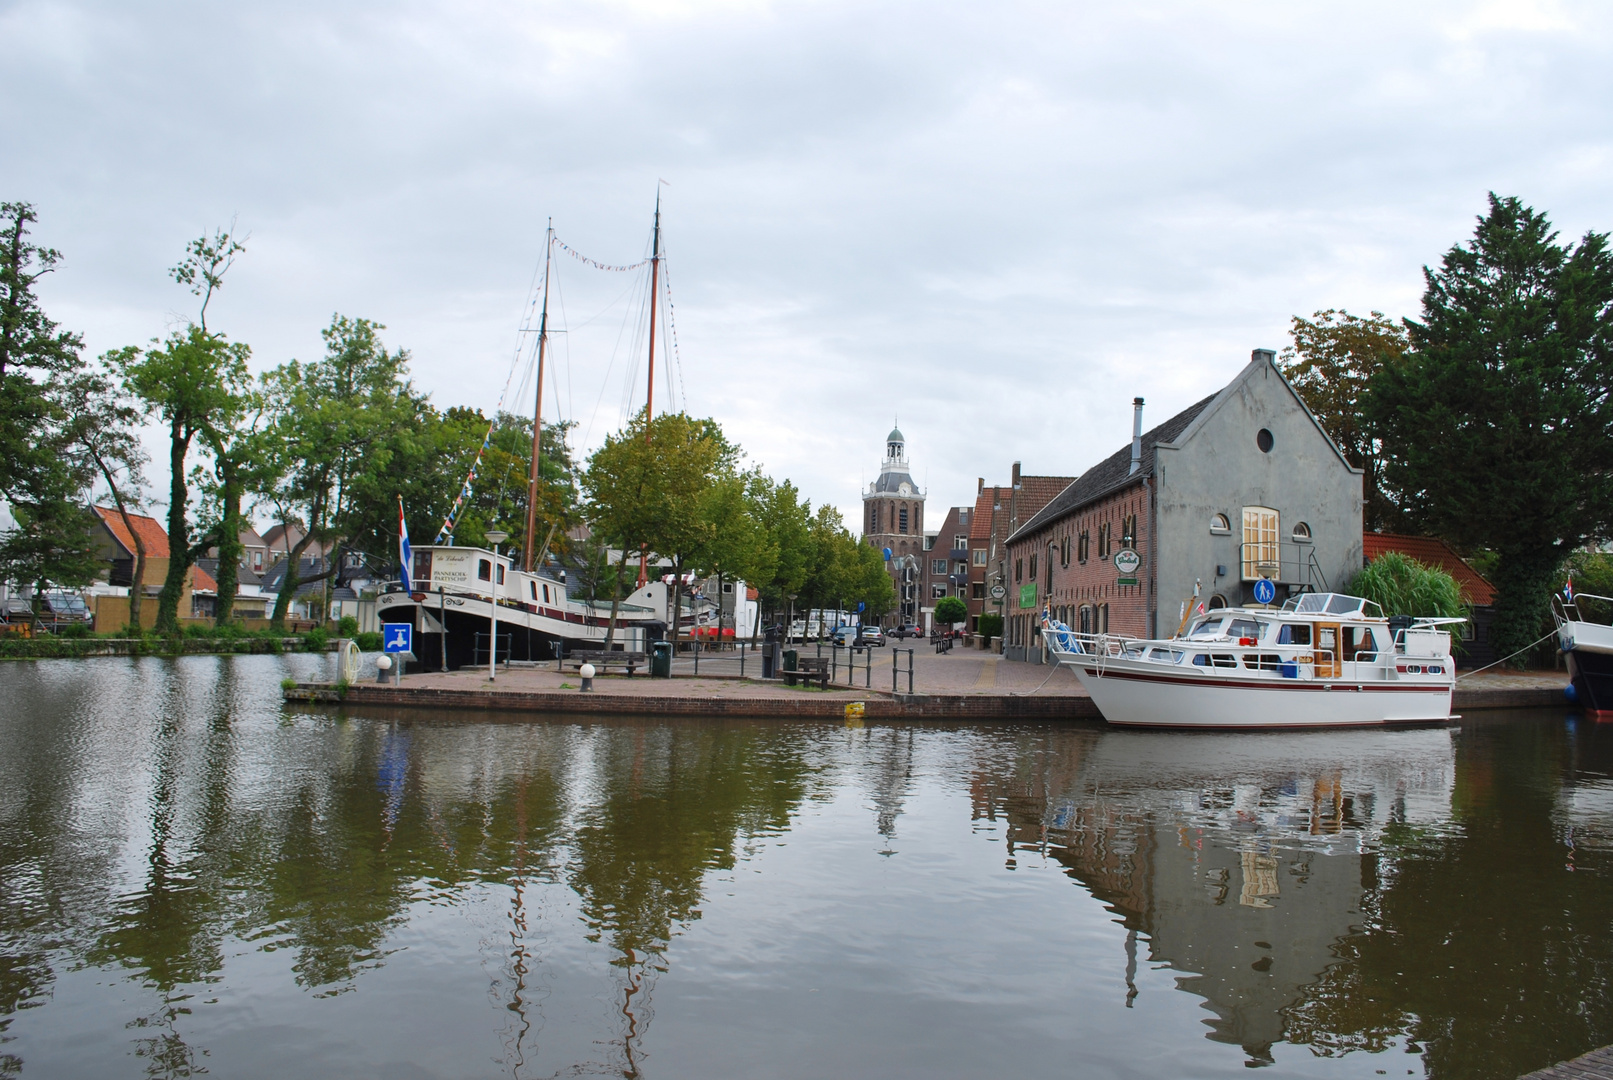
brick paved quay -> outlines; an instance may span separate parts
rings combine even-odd
[[[1528,1074],[1518,1080],[1613,1080],[1613,1047],[1604,1047],[1581,1056]]]
[[[829,691],[761,680],[759,655],[747,657],[742,678],[739,659],[731,655],[702,655],[697,678],[693,659],[681,656],[674,662],[673,679],[651,679],[645,673],[596,675],[593,693],[580,693],[581,678],[572,666],[559,673],[552,663],[503,669],[491,684],[484,669],[408,675],[401,686],[381,685],[371,680],[354,684],[341,699],[329,684],[302,684],[285,692],[286,700],[458,711],[815,718],[841,718],[848,703],[861,702],[869,719],[950,719],[959,720],[1096,719],[1101,715],[1068,669],[1007,661],[996,655],[962,648],[937,656],[927,644],[913,647],[913,693],[908,695],[907,648],[874,650],[870,667],[859,663],[850,687],[844,667]],[[1565,706],[1566,675],[1558,672],[1482,673],[1458,684],[1453,709],[1459,713],[1479,709]],[[893,660],[901,666],[892,692]]]

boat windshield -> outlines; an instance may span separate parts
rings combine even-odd
[[[1245,638],[1258,639],[1261,635],[1261,624],[1252,619],[1231,619],[1228,624],[1226,630],[1226,636],[1234,638]]]
[[[1297,611],[1303,614],[1347,615],[1361,611],[1366,602],[1362,598],[1332,593],[1303,594],[1299,599]]]
[[[1221,617],[1214,617],[1205,620],[1196,626],[1188,636],[1194,638],[1205,638],[1217,636],[1224,621]]]

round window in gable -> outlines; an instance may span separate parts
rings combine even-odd
[[[1262,453],[1269,453],[1272,449],[1274,445],[1274,438],[1272,434],[1268,429],[1263,428],[1258,431],[1256,439],[1257,445]]]

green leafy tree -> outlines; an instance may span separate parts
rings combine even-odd
[[[167,635],[178,634],[179,605],[190,566],[216,538],[205,536],[193,546],[189,525],[188,456],[198,435],[223,428],[239,413],[241,400],[252,384],[247,369],[249,348],[207,328],[206,315],[212,295],[222,287],[223,277],[243,247],[228,231],[220,230],[187,244],[185,256],[169,275],[202,298],[198,319],[142,354],[136,349],[123,350],[112,357],[126,389],[145,403],[148,412],[160,418],[168,428],[170,478],[168,516],[169,564],[159,599],[155,630]]]
[[[1363,318],[1343,310],[1332,309],[1316,312],[1311,320],[1294,316],[1290,332],[1293,343],[1278,360],[1291,384],[1352,465],[1364,471],[1364,521],[1367,528],[1379,531],[1396,527],[1399,511],[1395,496],[1386,486],[1384,443],[1366,413],[1370,382],[1380,371],[1401,364],[1410,345],[1406,329],[1377,310]]]
[[[1569,552],[1608,535],[1613,519],[1613,332],[1613,262],[1605,234],[1588,232],[1578,244],[1560,244],[1546,216],[1514,199],[1493,196],[1469,243],[1451,247],[1438,270],[1426,269],[1422,320],[1406,322],[1413,349],[1405,363],[1382,368],[1372,381],[1370,414],[1390,454],[1386,474],[1415,525],[1465,547],[1495,551],[1496,616],[1493,642],[1500,653],[1521,649],[1542,633],[1553,578]]]
[[[263,441],[264,451],[275,459],[269,471],[275,481],[260,494],[282,522],[300,525],[304,533],[285,555],[287,566],[270,619],[282,626],[298,588],[308,581],[331,580],[354,553],[373,565],[390,565],[397,558],[397,502],[400,495],[419,524],[446,510],[458,481],[445,490],[440,461],[452,443],[452,432],[408,379],[406,350],[389,352],[380,338],[381,324],[337,315],[323,332],[327,355],[315,363],[288,362],[265,375],[269,422]],[[321,572],[302,578],[300,563],[315,541],[334,546],[333,556]]]
[[[934,610],[935,622],[939,624],[954,625],[964,623],[967,619],[967,607],[961,599],[955,596],[946,596],[937,601]]]
[[[707,490],[735,463],[737,452],[711,420],[698,420],[682,413],[665,413],[648,422],[643,409],[626,428],[612,435],[591,457],[582,479],[590,525],[605,542],[625,553],[644,550],[670,559],[680,580],[686,564],[710,543],[715,526],[708,515]],[[607,645],[613,636],[619,605],[613,601]],[[675,591],[674,627],[681,608],[681,587]]]
[[[766,534],[768,542],[776,554],[769,574],[750,579],[757,588],[764,607],[777,612],[785,606],[787,597],[800,594],[811,569],[813,554],[812,513],[810,503],[800,498],[800,493],[789,480],[775,482],[758,471],[751,475],[747,492],[752,515]]]
[[[149,461],[138,435],[142,412],[121,393],[115,376],[129,350],[121,350],[101,356],[99,369],[80,371],[62,382],[57,397],[66,420],[67,442],[106,488],[135,546],[129,601],[129,626],[137,635],[142,625],[143,584],[149,555],[141,530],[135,527],[131,512],[141,506],[145,464]]]

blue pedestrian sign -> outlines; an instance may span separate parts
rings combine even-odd
[[[388,653],[412,653],[412,634],[413,626],[409,623],[382,623],[384,651]]]
[[[1253,594],[1256,601],[1263,605],[1269,605],[1276,597],[1276,587],[1273,582],[1268,579],[1262,578],[1254,583]]]

